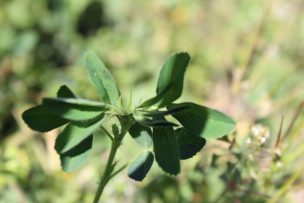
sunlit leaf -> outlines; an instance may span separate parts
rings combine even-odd
[[[192,135],[199,136],[208,139],[214,138],[219,138],[230,133],[235,127],[235,122],[228,116],[223,113],[207,107],[198,105],[193,103],[182,103],[180,104],[172,104],[167,107],[168,109],[173,108],[180,106],[188,105],[189,107],[186,109],[173,114],[172,113],[173,117],[177,119]]]
[[[149,99],[142,103],[139,107],[143,108],[152,106],[158,104],[165,95],[170,89],[173,84],[172,83],[170,84],[164,89],[160,92],[154,97]]]
[[[106,107],[102,104],[100,103],[82,99],[66,98],[44,98],[43,101],[43,105],[51,112],[61,117],[62,118],[72,121],[83,121],[93,119],[100,116],[102,114],[106,111]]]
[[[211,108],[205,107],[206,108],[208,113],[208,117],[207,122],[201,136],[207,139],[216,139],[224,136],[232,132],[235,128],[236,123],[235,122],[232,118],[221,112]]]
[[[89,76],[96,89],[99,96],[102,100],[103,102],[108,103],[114,105],[118,102],[120,96],[120,92],[115,80],[103,63],[95,53],[90,51],[85,54],[85,61],[86,63]]]
[[[62,132],[57,136],[55,144],[55,148],[58,153],[64,153],[70,150],[76,146],[84,140],[93,134],[93,133],[99,126],[101,122],[101,121],[89,126],[80,126],[73,123],[68,124]]]
[[[145,177],[149,171],[153,163],[154,159],[154,157],[151,151],[146,151],[138,156],[134,161],[132,161],[128,168],[128,176],[134,180],[138,181],[142,181]]]
[[[184,74],[190,60],[190,56],[186,53],[178,53],[169,57],[163,66],[160,72],[158,79],[156,94],[158,94],[153,98],[148,100],[140,106],[143,107],[155,105],[161,107],[171,103],[177,99],[182,95],[183,88]]]

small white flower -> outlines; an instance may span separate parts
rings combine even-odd
[[[266,139],[266,137],[260,137],[259,140],[261,144],[265,143]]]
[[[267,127],[260,124],[255,124],[257,125],[252,126],[251,131],[254,138],[258,143],[260,145],[264,144],[266,141],[270,136],[270,132],[268,128]]]

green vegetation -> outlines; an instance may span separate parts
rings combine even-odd
[[[301,202],[303,198],[303,162],[304,146],[303,81],[304,19],[302,0],[282,1],[219,1],[144,1],[90,0],[68,1],[48,0],[41,1],[27,0],[0,1],[0,202],[50,202],[92,202],[100,181],[100,175],[106,170],[109,157],[118,146],[117,142],[111,151],[109,147],[113,142],[105,135],[105,130],[109,131],[111,136],[122,133],[118,118],[109,116],[109,112],[122,114],[136,112],[133,116],[137,123],[129,129],[113,160],[117,172],[103,192],[100,202],[150,202],[154,203],[171,202]],[[96,74],[99,78],[111,73],[118,83],[112,84],[112,77],[105,77],[102,83],[91,75],[92,86],[87,78],[86,65],[95,66],[85,53],[93,49],[110,72]],[[167,67],[174,65],[166,57],[182,50],[192,56],[188,63],[185,53],[173,60],[181,61],[177,64],[189,63],[185,75],[181,64],[180,72],[163,71],[162,81],[154,85],[162,63]],[[172,125],[178,150],[169,152],[175,156],[167,161],[166,157],[157,156],[155,151],[162,151],[161,139],[171,143]],[[232,125],[221,123],[217,118],[221,116],[221,111],[236,121],[235,131],[223,137]],[[36,132],[29,129],[22,119],[21,113],[34,106],[24,117],[35,118],[29,124]],[[165,125],[160,130],[164,136],[155,140],[153,125]],[[163,173],[162,168],[176,174],[180,166],[180,174],[173,176]],[[210,119],[203,125],[196,121],[204,119],[207,111]],[[195,136],[187,137],[189,129],[205,137]],[[66,140],[67,135],[78,132],[81,136]],[[216,139],[208,139],[213,133],[217,133]],[[168,86],[168,80],[178,81]],[[157,121],[145,117],[158,117]],[[160,113],[166,120],[158,119]],[[220,123],[223,128],[213,128]],[[73,151],[74,146],[82,146]],[[58,94],[56,98],[47,97]],[[148,108],[153,104],[155,108]]]
[[[133,108],[129,105],[125,106],[116,82],[108,70],[95,53],[87,52],[85,58],[89,76],[99,95],[101,102],[90,101],[79,98],[66,86],[62,86],[58,91],[57,98],[44,98],[42,104],[31,108],[25,111],[22,117],[29,127],[40,132],[50,131],[63,125],[68,124],[56,139],[55,148],[60,157],[62,167],[65,172],[72,172],[84,166],[93,145],[93,136],[108,136],[112,142],[110,154],[104,171],[101,177],[94,201],[98,202],[107,183],[127,166],[127,164],[117,169],[115,157],[118,149],[122,144],[124,137],[128,133],[141,145],[145,147],[153,145],[153,153],[147,148],[130,164],[128,172],[129,177],[137,181],[142,181],[153,164],[154,156],[160,167],[168,174],[175,175],[180,174],[180,159],[188,159],[200,151],[206,142],[205,138],[217,138],[228,134],[235,128],[235,122],[223,113],[192,103],[172,104],[182,95],[184,74],[190,58],[187,53],[174,54],[166,61],[160,73],[157,85],[156,96]],[[112,123],[112,133],[103,126],[105,119],[117,117],[120,124]],[[170,115],[177,119],[181,124],[179,128],[174,129],[177,124],[167,121],[166,116]],[[100,128],[102,133],[95,135]],[[146,139],[150,141],[148,146]],[[142,137],[139,141],[138,136]],[[139,142],[144,139],[143,143]]]

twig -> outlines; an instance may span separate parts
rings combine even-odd
[[[283,124],[284,120],[284,116],[282,116],[281,119],[280,127],[279,130],[276,142],[275,147],[276,148],[278,148],[280,143],[282,131]]]
[[[293,128],[295,123],[300,115],[301,112],[304,107],[304,101],[302,101],[296,110],[296,111],[293,117],[291,122],[288,127],[288,128],[285,133],[283,137],[283,139],[287,139],[286,138],[290,133]]]

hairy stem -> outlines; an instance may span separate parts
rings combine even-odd
[[[106,167],[102,175],[101,175],[99,184],[96,192],[95,195],[93,203],[98,203],[101,196],[107,184],[110,180],[112,178],[121,171],[125,168],[125,166],[120,169],[116,171],[114,171],[116,164],[115,160],[115,156],[119,147],[120,147],[122,140],[132,125],[134,121],[131,119],[127,117],[121,117],[119,119],[121,127],[121,132],[113,137],[111,144],[111,148],[108,160],[107,159]]]
[[[114,168],[114,160],[117,150],[119,146],[116,139],[115,138],[112,142],[110,154],[107,162],[105,170],[101,177],[97,191],[95,195],[95,197],[93,203],[98,203],[101,196],[105,187],[108,182],[112,172]]]

